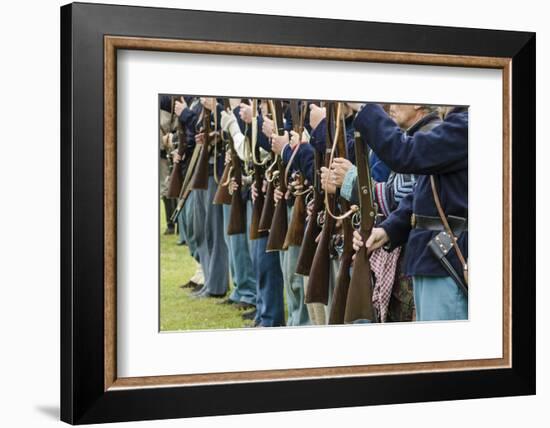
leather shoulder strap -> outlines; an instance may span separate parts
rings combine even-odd
[[[439,198],[437,190],[434,176],[430,174],[430,179],[433,196],[436,207],[440,218],[444,226],[446,231],[453,240],[453,245],[457,253],[458,258],[463,266],[464,276],[466,284],[468,283],[467,263],[459,247],[457,240],[452,231],[446,217]]]

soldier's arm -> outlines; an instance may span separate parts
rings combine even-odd
[[[387,245],[387,249],[391,250],[406,243],[411,229],[412,201],[415,194],[411,193],[401,200],[397,209],[391,213],[387,219],[383,221],[380,225],[386,232],[390,239],[389,245]]]
[[[467,116],[463,114],[452,114],[440,125],[428,132],[418,132],[411,136],[407,136],[391,119],[378,104],[368,104],[357,114],[354,124],[373,151],[395,172],[425,175],[447,173],[467,168],[468,150],[468,129]]]

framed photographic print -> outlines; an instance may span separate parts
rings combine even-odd
[[[76,3],[61,7],[62,195],[61,420],[75,424],[535,394],[535,37],[533,33]]]

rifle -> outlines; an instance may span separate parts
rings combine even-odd
[[[183,184],[183,175],[182,171],[181,164],[173,164],[168,186],[167,195],[168,198],[178,198]],[[186,137],[187,138],[186,132],[183,128],[181,123],[178,118],[177,124],[178,123],[177,129],[178,137],[178,154],[180,158],[180,162],[183,162],[183,158],[187,147]],[[172,118],[174,117],[176,97],[172,97]]]
[[[188,197],[191,192],[191,187],[193,174],[199,155],[201,151],[201,146],[197,145],[194,148],[191,158],[187,167],[187,171],[178,197],[178,202],[175,209],[170,218],[171,222],[175,223],[179,214],[183,208]]]
[[[278,174],[278,189],[284,194],[276,204],[271,223],[268,240],[266,246],[266,252],[271,251],[278,251],[282,250],[287,232],[288,225],[287,210],[287,203],[285,196],[287,190],[285,173],[286,175],[286,170],[283,164],[280,154],[276,159]],[[283,113],[281,101],[270,100],[271,111],[273,115],[275,132],[279,135],[284,135]]]
[[[274,191],[275,187],[273,183],[274,175],[269,176],[267,175],[271,173],[271,169],[277,164],[274,162],[265,170],[265,175],[267,182],[267,187],[264,200],[263,207],[260,218],[259,223],[258,230],[261,232],[270,230],[272,220],[275,208],[274,199]],[[261,192],[261,186],[259,190]]]
[[[253,240],[258,239],[267,235],[267,232],[259,230],[260,218],[263,210],[264,202],[264,195],[262,191],[263,181],[263,177],[265,170],[264,163],[260,162],[260,149],[257,145],[257,135],[258,131],[257,126],[257,119],[258,109],[257,100],[254,98],[252,106],[253,118],[251,132],[251,150],[253,166],[254,181],[257,192],[257,196],[253,202],[250,228],[249,233],[250,239]]]
[[[329,318],[328,324],[343,324],[344,322],[347,299],[350,282],[350,269],[354,252],[353,247],[353,229],[351,216],[356,213],[360,208],[355,205],[351,205],[345,198],[339,197],[339,203],[343,213],[336,218],[342,221],[342,234],[343,244],[339,267],[336,278],[336,282],[331,303]],[[339,157],[346,157],[346,142],[345,119],[343,114],[337,119],[340,126],[337,136],[336,146]]]
[[[209,163],[210,147],[211,115],[211,111],[203,106],[202,131],[204,134],[204,141],[201,148],[191,185],[191,189],[196,190],[204,190],[208,189]]]
[[[241,161],[239,158],[235,148],[232,136],[230,134],[227,139],[231,156],[230,166],[226,186],[228,187],[232,177],[233,178],[238,187],[231,195],[231,206],[227,234],[230,235],[246,233],[246,202],[243,198],[241,193],[242,181],[242,174]],[[231,106],[228,98],[224,98],[223,101],[224,109],[231,114]]]
[[[225,164],[221,179],[218,184],[218,188],[215,195],[213,199],[213,204],[218,205],[231,205],[232,197],[229,191],[229,185],[231,181],[232,165],[231,161]],[[244,99],[240,101],[248,104],[248,100]]]
[[[356,254],[347,297],[344,321],[350,323],[360,319],[375,322],[374,309],[372,303],[372,279],[370,267],[369,256],[367,252],[367,248],[363,245]],[[368,238],[374,225],[375,213],[371,188],[371,178],[368,163],[368,152],[365,148],[360,135],[357,131],[355,134],[355,148],[358,178],[357,182],[360,201],[360,232],[365,243]]]
[[[302,242],[301,249],[297,260],[296,273],[301,275],[308,276],[310,271],[313,260],[317,247],[316,239],[320,232],[322,223],[321,221],[323,202],[323,197],[320,180],[320,170],[322,162],[322,157],[316,149],[314,152],[314,182],[312,188],[312,212],[306,227]],[[306,199],[306,205],[308,204],[307,197]]]
[[[285,238],[282,250],[286,250],[290,246],[301,246],[304,233],[306,213],[305,196],[310,193],[311,189],[303,190],[304,183],[304,178],[301,174],[297,173],[296,181],[298,181],[298,190],[290,189],[291,194],[294,196],[294,203],[292,215]],[[307,105],[304,101],[302,104],[302,111],[299,113],[298,100],[290,100],[290,108],[293,125],[293,129],[299,136],[299,142],[291,156],[286,169],[284,178],[286,182],[293,161],[300,148],[304,126],[305,113]]]
[[[335,205],[335,196],[324,191],[324,211],[321,209],[324,219],[322,226],[320,238],[314,255],[309,275],[308,285],[304,303],[317,303],[328,304],[330,269],[330,248],[335,222],[334,218],[328,214],[329,208],[333,213]],[[334,103],[330,102],[327,105],[326,121],[327,125],[326,140],[325,165],[329,169],[331,164],[330,154],[332,150],[334,134]]]
[[[231,205],[232,197],[229,191],[229,184],[231,180],[231,173],[232,171],[231,162],[228,162],[225,166],[215,195],[213,199],[213,205]]]

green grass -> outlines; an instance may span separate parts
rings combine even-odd
[[[230,305],[223,305],[217,304],[222,299],[194,299],[189,288],[183,289],[179,286],[188,282],[195,272],[197,264],[190,254],[187,246],[176,246],[178,235],[163,235],[165,224],[164,206],[161,202],[160,229],[160,321],[161,331],[212,329],[239,328],[251,326],[251,322],[245,321],[241,318],[242,312]]]

